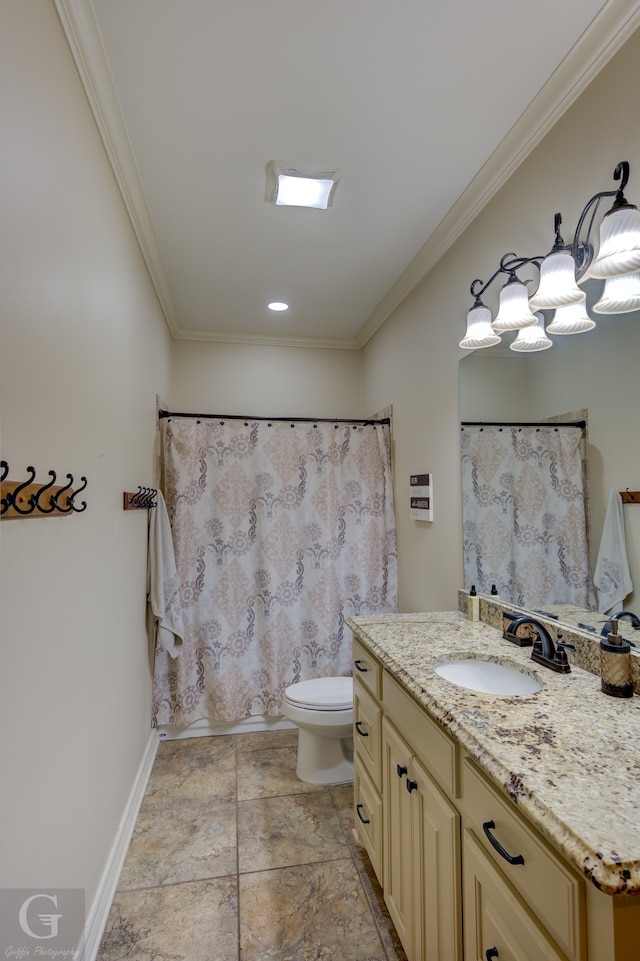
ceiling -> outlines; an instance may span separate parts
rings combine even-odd
[[[534,7],[505,0],[268,0],[54,0],[169,327],[176,338],[360,348],[430,268],[639,23],[638,4],[629,0],[537,0]],[[266,169],[270,160],[322,170],[339,168],[341,177],[331,209],[278,208],[266,200]],[[275,315],[265,307],[271,299],[289,302],[290,310]]]

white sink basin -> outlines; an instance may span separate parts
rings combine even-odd
[[[440,664],[434,667],[435,672],[443,678],[461,687],[480,692],[507,695],[527,695],[541,690],[542,684],[532,676],[517,669],[497,662],[470,658],[456,660]]]

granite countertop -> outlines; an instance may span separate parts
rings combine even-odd
[[[465,749],[497,787],[509,796],[540,832],[601,890],[608,894],[640,894],[640,696],[620,700],[600,692],[600,677],[572,665],[571,674],[558,674],[531,661],[531,648],[521,648],[503,639],[501,631],[481,621],[471,621],[458,611],[352,618],[347,623],[357,637],[383,665]],[[543,682],[543,689],[531,695],[506,696],[473,692],[440,678],[433,669],[439,662],[472,655],[516,666]]]

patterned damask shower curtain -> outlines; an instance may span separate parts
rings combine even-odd
[[[462,428],[462,461],[464,580],[467,590],[474,583],[479,592],[489,594],[492,584],[496,585],[501,599],[520,606],[537,607],[554,604],[569,604],[588,609],[594,608],[594,596],[589,564],[586,479],[583,464],[582,429],[575,427],[466,426]]]
[[[200,719],[230,721],[253,715],[279,715],[285,687],[310,677],[351,674],[351,643],[343,621],[351,615],[396,612],[397,606],[395,527],[391,477],[389,424],[363,425],[252,420],[173,418],[162,421],[165,498],[171,522],[185,628],[183,648],[174,660],[160,647],[156,653],[154,676],[154,723],[186,725]]]

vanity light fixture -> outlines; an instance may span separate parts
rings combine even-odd
[[[548,348],[552,343],[546,335],[540,311],[554,311],[546,332],[561,334],[579,333],[593,328],[595,323],[586,312],[586,293],[578,284],[592,278],[605,280],[602,296],[592,309],[599,314],[624,313],[640,309],[640,211],[626,200],[624,193],[629,177],[629,162],[623,161],[616,166],[613,177],[621,185],[616,189],[597,193],[586,204],[579,218],[572,243],[566,245],[560,231],[561,213],[554,215],[555,238],[551,251],[546,255],[519,257],[513,253],[503,255],[498,268],[485,284],[480,278],[473,281],[469,289],[475,301],[467,316],[467,333],[459,346],[468,349],[490,346],[497,342],[491,337],[506,331],[518,330],[518,336],[510,346],[515,350],[539,350]],[[493,321],[481,298],[498,277],[507,274],[508,278],[501,291],[498,315]],[[591,231],[601,199],[614,196],[613,205],[603,218],[600,230],[600,245],[597,257],[590,242]],[[529,297],[526,286],[529,281],[520,279],[517,273],[530,264],[539,270],[540,277],[537,290]],[[582,236],[583,228],[590,213],[586,237]],[[480,317],[482,322],[482,336],[478,336]],[[533,327],[528,335],[523,332]]]
[[[553,345],[551,339],[546,335],[544,323],[544,317],[542,313],[537,313],[535,323],[519,329],[517,336],[510,346],[511,350],[522,352],[534,352],[544,350],[549,348]]]
[[[326,171],[313,171],[291,166],[286,166],[277,161],[271,161],[267,166],[267,188],[266,199],[277,206],[293,206],[326,209],[332,206],[336,187],[339,179],[338,170]]]

